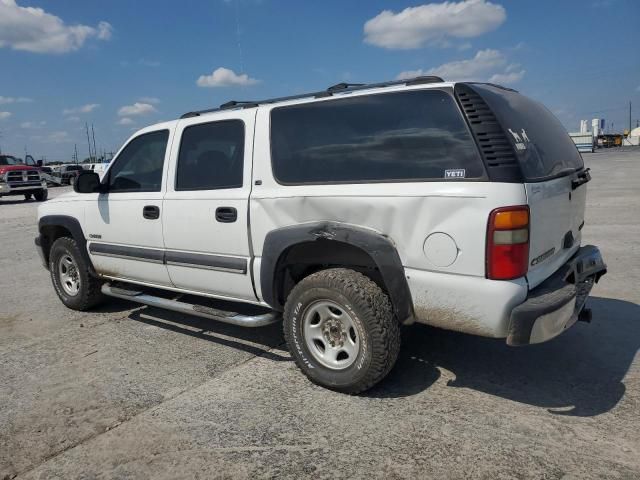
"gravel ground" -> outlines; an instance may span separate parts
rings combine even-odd
[[[640,477],[640,373],[638,351],[640,344],[640,215],[640,149],[627,149],[584,155],[595,179],[590,183],[584,242],[600,246],[610,271],[596,287],[589,301],[595,317],[591,324],[580,323],[553,341],[534,347],[514,349],[499,341],[417,326],[405,329],[400,360],[388,379],[364,396],[353,397],[337,394],[312,385],[298,372],[284,347],[279,324],[252,331],[113,300],[90,314],[68,310],[59,302],[33,248],[37,203],[0,199],[0,242],[5,253],[0,259],[0,478],[221,478],[232,477],[335,478],[597,478],[630,479]],[[52,189],[52,197],[66,189]]]

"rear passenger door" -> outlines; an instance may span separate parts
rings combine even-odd
[[[251,176],[255,111],[237,111],[218,114],[207,119],[199,117],[182,120],[178,125],[172,150],[167,191],[164,201],[163,224],[167,266],[170,277],[176,287],[221,297],[248,300],[256,300],[250,271],[251,254],[248,230],[248,201],[251,190]]]

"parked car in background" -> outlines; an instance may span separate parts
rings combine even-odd
[[[84,165],[85,170],[89,170],[94,172],[98,174],[101,180],[103,178],[104,174],[109,166],[109,162],[104,162],[102,163],[96,163],[88,164]]]
[[[58,185],[58,182],[54,179],[53,174],[53,167],[42,166],[40,168],[39,166],[41,176],[47,183],[48,186]]]
[[[48,196],[47,183],[41,176],[40,169],[31,156],[27,156],[26,161],[10,155],[0,155],[0,197],[5,196],[10,196],[23,195],[25,200],[29,200],[32,196],[38,201],[42,201],[46,200]]]
[[[85,170],[82,165],[61,165],[54,170],[53,174],[57,179],[59,184],[66,185],[72,185],[80,173]]]

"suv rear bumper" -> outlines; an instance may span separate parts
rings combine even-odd
[[[511,313],[507,344],[515,346],[539,343],[552,339],[574,324],[577,320],[585,304],[590,291],[592,287],[606,271],[606,266],[597,247],[590,245],[579,249],[573,257],[555,273],[541,284],[529,292],[527,300],[513,309]]]

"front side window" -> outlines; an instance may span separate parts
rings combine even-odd
[[[242,188],[244,151],[244,123],[239,120],[229,120],[196,125],[185,128],[182,135],[177,166],[176,190],[206,190],[236,188]]]
[[[271,114],[272,165],[275,178],[282,184],[371,182],[382,181],[414,181],[456,178],[480,178],[485,175],[483,163],[464,120],[452,96],[442,90],[421,90],[362,96],[275,108]]]
[[[167,129],[141,135],[133,139],[124,149],[117,158],[109,173],[108,182],[109,192],[156,192],[161,190],[162,173],[169,133]]]

